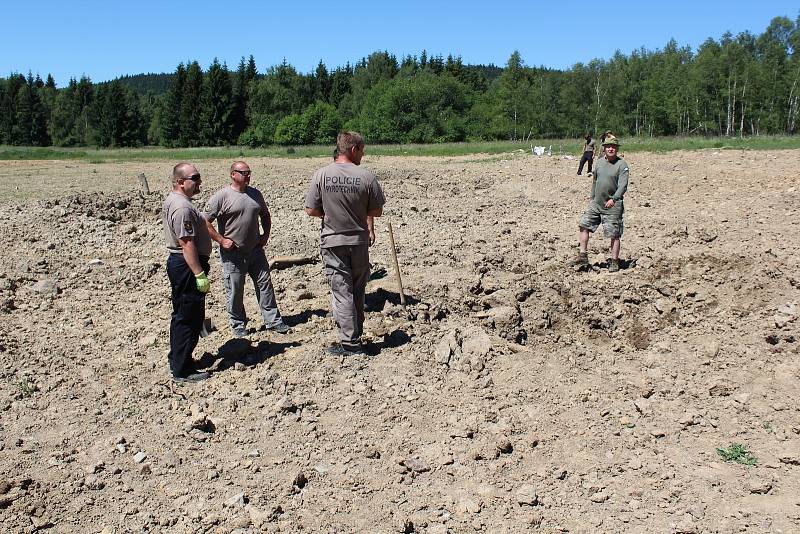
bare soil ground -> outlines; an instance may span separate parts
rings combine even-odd
[[[607,242],[598,235],[591,240],[592,273],[576,273],[565,265],[576,253],[576,227],[588,189],[587,178],[575,176],[577,160],[524,154],[446,158],[365,158],[364,164],[378,173],[389,201],[379,228],[392,221],[410,304],[401,308],[384,230],[372,250],[374,278],[368,286],[367,334],[381,352],[374,356],[334,359],[322,350],[336,338],[320,263],[272,272],[281,311],[294,330],[286,336],[262,331],[235,341],[226,318],[218,258],[213,258],[207,313],[221,329],[201,341],[195,356],[215,372],[205,384],[172,386],[166,361],[170,310],[160,212],[172,161],[139,163],[1,162],[0,171],[0,532],[34,532],[450,532],[800,532],[800,364],[797,304],[800,299],[800,211],[800,151],[763,152],[707,151],[664,154],[632,154],[621,272],[604,269]],[[272,211],[274,224],[268,255],[316,255],[319,221],[304,216],[303,197],[308,177],[324,160],[249,160]],[[228,161],[203,161],[204,191],[197,204],[226,183]],[[723,460],[715,449],[741,443],[758,459],[753,467]],[[138,195],[137,173],[145,171],[154,194]],[[247,309],[258,327],[254,298],[249,291]]]

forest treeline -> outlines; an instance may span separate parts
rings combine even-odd
[[[672,40],[662,50],[639,50],[627,55],[618,52],[608,60],[597,59],[562,70],[526,66],[518,51],[512,54],[504,67],[465,65],[460,57],[419,55],[399,58],[385,51],[375,52],[355,63],[329,70],[321,61],[314,71],[303,75],[285,61],[260,73],[252,56],[233,70],[215,60],[205,71],[196,61],[180,64],[172,75],[143,79],[133,76],[96,84],[87,77],[71,79],[67,87],[57,88],[53,79],[15,73],[0,81],[0,144],[115,147],[153,145],[169,147],[332,143],[341,128],[360,130],[371,143],[428,143],[473,140],[519,140],[579,137],[589,131],[610,129],[624,136],[796,134],[800,102],[800,18],[775,17],[762,35],[743,33],[708,39],[695,51]]]

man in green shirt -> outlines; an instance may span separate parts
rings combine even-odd
[[[597,229],[602,224],[605,236],[611,240],[611,261],[609,272],[619,271],[619,258],[621,239],[624,229],[623,219],[624,209],[623,197],[627,189],[629,178],[629,165],[617,154],[620,143],[613,134],[607,136],[602,143],[605,157],[597,160],[590,195],[590,203],[579,222],[579,256],[571,264],[580,269],[589,268],[588,251],[589,234]]]

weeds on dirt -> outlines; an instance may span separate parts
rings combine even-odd
[[[23,397],[31,397],[36,390],[35,385],[31,384],[26,378],[18,382],[17,386],[19,391]]]
[[[720,447],[716,449],[717,453],[727,462],[733,462],[749,466],[753,466],[757,464],[757,459],[744,445],[737,443],[732,443],[728,448]]]

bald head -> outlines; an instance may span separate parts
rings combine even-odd
[[[251,175],[251,170],[247,163],[243,161],[235,161],[231,166],[230,179],[231,177],[231,187],[240,192],[244,192],[250,183]]]
[[[243,161],[236,161],[231,164],[230,171],[232,172],[236,170],[249,170],[249,167],[247,163]]]

